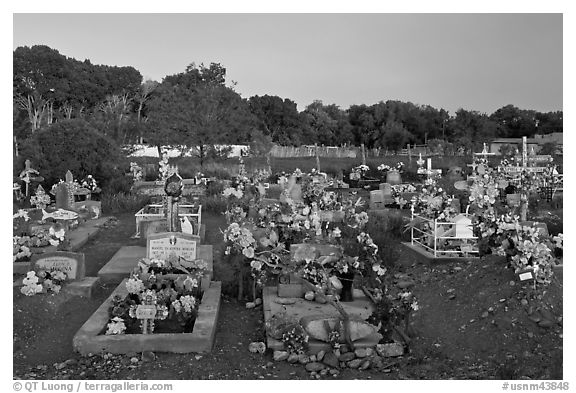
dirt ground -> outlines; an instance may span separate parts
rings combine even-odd
[[[562,283],[556,280],[540,300],[533,297],[528,287],[523,288],[515,281],[513,273],[497,258],[488,258],[473,262],[455,262],[448,265],[432,265],[415,262],[408,253],[400,252],[400,258],[393,273],[415,282],[413,291],[418,298],[419,309],[412,318],[412,341],[409,353],[402,357],[396,365],[384,371],[369,369],[364,371],[345,369],[337,377],[325,376],[328,379],[563,379]],[[310,379],[303,365],[292,365],[286,362],[273,362],[269,351],[263,355],[250,353],[247,346],[254,341],[266,341],[261,306],[248,311],[242,302],[227,296],[223,296],[214,349],[210,354],[157,354],[154,361],[138,354],[82,357],[72,350],[72,336],[114,289],[114,285],[100,286],[92,300],[63,294],[25,297],[14,287],[13,294],[13,378],[21,379]],[[118,225],[103,229],[80,250],[86,256],[88,276],[94,276],[121,246],[143,244],[142,240],[129,239],[135,232],[134,216],[130,214],[117,215]],[[214,244],[215,280],[230,280],[228,269],[219,266],[222,250],[220,229],[225,225],[222,218],[206,213],[202,218],[207,225],[206,244]],[[540,326],[544,320],[552,322]]]

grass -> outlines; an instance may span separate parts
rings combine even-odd
[[[104,214],[114,214],[128,212],[135,213],[151,201],[149,196],[130,193],[122,192],[110,194],[108,193],[101,195],[102,210]]]

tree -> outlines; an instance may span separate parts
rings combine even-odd
[[[288,99],[283,99],[277,96],[271,96],[267,95],[261,96],[256,95],[249,98],[248,102],[251,113],[255,116],[257,123],[257,127],[263,134],[271,137],[273,142],[283,145],[297,145],[308,142],[308,131],[305,120],[305,116],[298,112],[296,103]]]
[[[249,135],[249,131],[255,126],[256,122],[249,110],[247,102],[240,97],[232,88],[225,86],[223,77],[221,73],[224,68],[218,65],[212,64],[210,68],[197,68],[192,64],[186,72],[165,78],[149,102],[148,111],[151,127],[147,127],[147,141],[159,145],[182,145],[197,151],[202,166],[208,145],[220,143],[230,143],[247,142]]]
[[[402,125],[401,123],[394,121],[388,121],[382,128],[382,136],[379,145],[396,152],[402,149],[413,137]]]

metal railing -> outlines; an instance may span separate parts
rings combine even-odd
[[[461,256],[465,257],[474,256],[479,256],[479,251],[477,247],[477,237],[473,236],[444,236],[453,230],[456,233],[457,222],[447,222],[430,219],[417,214],[412,213],[412,221],[416,218],[427,224],[428,230],[419,228],[413,225],[411,228],[411,243],[414,247],[415,244],[432,253],[435,258],[442,256]],[[444,240],[453,240],[472,241],[476,244],[463,244],[459,250],[442,249]],[[450,227],[447,229],[441,229],[447,226]],[[432,245],[430,246],[430,239],[432,239]],[[463,246],[467,248],[462,249]]]

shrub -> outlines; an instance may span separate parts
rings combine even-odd
[[[106,186],[102,190],[103,194],[112,194],[110,195],[121,193],[130,193],[133,183],[133,178],[129,176],[120,176],[110,179]]]
[[[69,169],[76,179],[80,180],[91,174],[97,181],[100,187],[105,187],[110,180],[117,177],[121,174],[122,160],[121,152],[117,145],[100,133],[87,122],[79,119],[60,121],[36,132],[32,137],[23,142],[20,156],[14,166],[14,170],[16,177],[24,166],[23,161],[29,158],[32,162],[32,167],[38,170],[45,180],[45,188],[55,183],[60,179],[64,179],[66,173]]]
[[[224,189],[224,185],[223,182],[216,180],[217,181],[212,181],[208,182],[206,190],[206,196],[210,197],[211,196],[215,196],[222,195]]]
[[[150,197],[145,195],[121,192],[120,193],[108,194],[103,194],[101,197],[102,212],[106,214],[112,214],[130,212],[135,213],[150,202]]]

